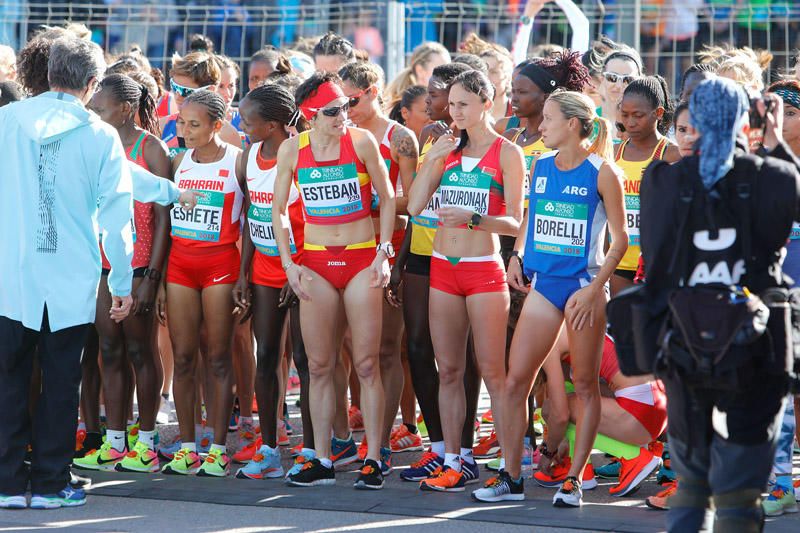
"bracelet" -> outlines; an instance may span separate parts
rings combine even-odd
[[[143,277],[155,281],[160,281],[162,277],[161,272],[155,269],[148,268],[143,271]]]
[[[282,265],[283,270],[286,272],[288,272],[288,271],[291,267],[297,265],[292,261],[290,261],[283,264]]]
[[[548,459],[552,459],[556,454],[556,452],[551,452],[548,448],[546,442],[542,442],[542,443],[539,448],[539,451],[541,455],[548,458]]]

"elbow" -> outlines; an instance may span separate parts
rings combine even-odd
[[[411,199],[409,199],[407,206],[407,210],[409,215],[412,216],[417,216],[421,213],[422,209],[422,205],[418,205]]]

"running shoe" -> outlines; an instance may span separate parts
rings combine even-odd
[[[120,452],[113,448],[110,442],[106,442],[97,450],[92,450],[81,458],[73,459],[73,465],[79,469],[101,471],[110,471],[114,470],[116,464],[124,459],[126,455],[124,452]]]
[[[621,464],[618,459],[614,459],[607,464],[600,467],[595,470],[597,477],[604,479],[618,479],[620,474]]]
[[[478,483],[480,480],[480,472],[479,467],[476,462],[470,463],[462,459],[461,462],[461,471],[464,479],[464,483],[467,484]]]
[[[427,427],[423,418],[421,414],[416,418],[416,425],[419,433],[422,438],[428,438],[428,434]]]
[[[294,475],[300,472],[304,464],[310,461],[316,457],[315,451],[309,449],[304,452],[302,451],[295,457],[293,466],[289,469],[286,475],[287,479],[290,475]]]
[[[76,474],[74,471],[70,470],[70,485],[74,488],[79,488],[83,489],[87,488],[92,485],[92,481],[89,477]]]
[[[380,450],[381,472],[384,477],[389,475],[393,471],[392,462],[392,452],[389,448],[381,447]]]
[[[100,433],[90,432],[86,432],[82,439],[76,433],[76,450],[73,457],[76,458],[83,458],[89,451],[99,449],[103,444],[103,438]]]
[[[492,424],[494,423],[492,410],[490,409],[483,413],[481,417],[481,422],[487,424]]]
[[[63,507],[70,507],[81,506],[86,503],[86,492],[82,489],[75,489],[68,485],[56,494],[49,494],[45,495],[33,494],[31,498],[30,508],[35,509],[53,509]]]
[[[252,460],[257,451],[262,447],[263,443],[262,439],[259,437],[253,442],[242,448],[238,451],[234,453],[233,457],[233,461],[241,464],[245,464]]]
[[[314,458],[304,464],[298,473],[293,474],[289,474],[286,479],[287,484],[294,486],[306,486],[331,485],[335,485],[335,472],[333,467],[327,467],[322,464],[319,459]]]
[[[676,473],[671,468],[671,463],[669,453],[669,451],[665,449],[662,455],[662,465],[657,474],[657,484],[662,485],[675,481],[677,477]]]
[[[497,457],[500,452],[500,446],[495,431],[492,431],[488,436],[482,437],[473,448],[473,456],[477,459],[489,459]]]
[[[137,442],[133,449],[118,463],[115,466],[115,470],[121,472],[154,473],[159,471],[160,467],[158,455],[155,451],[142,442]]]
[[[425,491],[450,492],[463,492],[465,488],[465,484],[464,475],[445,465],[443,468],[439,469],[428,478],[420,482],[420,490]]]
[[[25,494],[15,495],[6,495],[0,494],[0,508],[7,509],[22,509],[27,508],[28,504]]]
[[[796,501],[800,502],[800,479],[796,480],[795,480],[793,484],[794,490],[796,497]]]
[[[582,504],[582,495],[581,484],[575,477],[571,476],[564,480],[560,488],[553,497],[553,507],[580,507]]]
[[[83,448],[83,444],[86,439],[87,435],[87,431],[83,428],[79,428],[76,432],[76,437],[75,452],[79,451]]]
[[[534,412],[533,421],[533,428],[536,435],[540,436],[544,434],[544,421],[541,414],[541,409],[537,408]]]
[[[242,479],[258,479],[279,478],[284,476],[284,472],[281,463],[281,458],[280,453],[277,449],[273,450],[269,446],[260,446],[259,452],[255,453],[252,459],[248,464],[237,471],[236,477]]]
[[[352,433],[347,440],[342,440],[332,437],[331,444],[331,454],[330,458],[334,466],[340,466],[349,464],[359,459],[354,439],[353,440]]]
[[[212,448],[200,467],[197,472],[197,476],[208,477],[225,477],[229,474],[230,460],[228,454],[223,451]]]
[[[186,448],[182,448],[174,454],[174,458],[162,469],[162,473],[166,474],[187,475],[196,474],[200,468],[202,459],[197,453]]]
[[[295,446],[291,448],[290,449],[290,456],[294,458],[298,456],[302,452],[304,445],[302,441]]]
[[[545,488],[554,488],[560,486],[567,478],[568,473],[572,463],[567,459],[563,464],[555,465],[552,470],[552,475],[548,475],[541,471],[536,472],[533,477],[536,483]],[[597,487],[597,481],[595,477],[593,466],[590,463],[585,466],[583,477],[583,482],[581,488],[584,490],[591,490]]]
[[[676,493],[678,485],[676,480],[667,484],[664,489],[655,495],[646,498],[645,502],[648,507],[657,510],[669,510],[669,499]]]
[[[127,426],[126,431],[126,442],[128,450],[133,450],[135,446],[138,441],[138,433],[140,429],[140,424],[138,420],[132,424]]]
[[[621,467],[619,477],[619,483],[609,489],[609,493],[614,496],[624,496],[634,493],[639,487],[641,483],[661,466],[662,462],[661,458],[653,454],[653,452],[646,448],[641,448],[640,454],[636,458],[628,460],[620,458]]]
[[[391,452],[397,453],[415,451],[420,451],[424,449],[421,436],[417,433],[412,433],[405,424],[401,424],[392,431],[390,439]]]
[[[364,461],[368,452],[368,446],[366,434],[365,434],[360,442],[357,450],[358,458],[359,460]]]
[[[497,472],[501,471],[502,457],[498,457],[486,463],[485,466],[488,470]]]
[[[277,433],[277,444],[280,446],[290,446],[290,439],[285,421],[283,420],[278,420]]]
[[[472,492],[472,498],[478,501],[487,503],[503,501],[521,501],[525,499],[524,490],[524,481],[521,477],[517,482],[513,481],[507,472],[501,471],[498,475],[488,480],[483,487]]]
[[[283,417],[283,421],[285,425],[287,435],[292,436],[294,433],[293,427],[290,423],[288,416]]]
[[[231,417],[229,422],[228,431],[231,432],[236,431],[239,427],[240,409],[238,397],[235,400],[233,408],[231,413]]]
[[[798,513],[798,506],[795,498],[795,494],[794,490],[788,490],[780,485],[776,485],[766,498],[762,502],[762,507],[765,515],[769,517],[773,517],[782,515],[786,513]]]
[[[207,455],[209,452],[212,444],[213,438],[213,432],[204,425],[202,433],[199,437],[200,438],[196,437],[196,441],[197,453],[200,454]]]
[[[241,422],[238,433],[239,441],[239,448],[240,450],[250,445],[255,444],[256,441],[260,439],[260,427],[255,426],[252,422]]]
[[[348,420],[351,431],[361,431],[364,429],[364,425],[363,416],[358,406],[351,405],[348,411]]]
[[[662,458],[665,450],[665,446],[663,442],[657,440],[653,440],[648,444],[647,449],[652,452],[656,456]]]
[[[443,466],[443,458],[429,450],[424,453],[422,458],[418,461],[412,464],[400,473],[400,478],[405,481],[421,481],[428,478],[432,473]]]
[[[159,445],[156,449],[160,460],[168,462],[173,460],[175,455],[182,447],[182,442],[179,435],[174,441],[170,443],[166,443]]]
[[[371,459],[367,459],[360,471],[357,479],[354,484],[354,489],[365,490],[375,490],[382,489],[384,484],[384,479],[382,471],[377,462]]]

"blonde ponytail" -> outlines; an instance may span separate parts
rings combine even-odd
[[[583,93],[558,89],[549,96],[548,100],[553,100],[559,107],[562,114],[568,119],[575,118],[579,120],[582,126],[580,136],[582,140],[590,139],[595,134],[588,149],[592,153],[596,154],[609,162],[613,162],[613,145],[611,137],[611,125],[608,120],[597,116],[593,100]]]
[[[587,151],[598,155],[608,162],[614,161],[614,153],[613,142],[610,135],[611,129],[611,123],[606,119],[595,115],[593,122],[593,130],[596,126],[596,136]]]

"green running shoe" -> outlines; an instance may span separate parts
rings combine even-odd
[[[116,464],[115,470],[123,472],[152,473],[160,471],[159,459],[156,452],[141,441],[137,441],[134,449],[127,454],[123,460]]]
[[[188,475],[195,474],[199,471],[202,460],[196,452],[188,449],[189,448],[182,448],[175,453],[173,459],[163,468],[162,472],[166,474]]]
[[[126,455],[124,452],[120,452],[113,448],[110,442],[108,441],[103,443],[99,450],[90,450],[83,458],[73,458],[73,465],[80,469],[100,471],[111,471],[115,469],[115,465],[124,459]]]
[[[211,449],[205,460],[200,467],[197,473],[198,476],[221,477],[226,477],[229,473],[230,458],[229,458],[227,453],[215,449]]]

